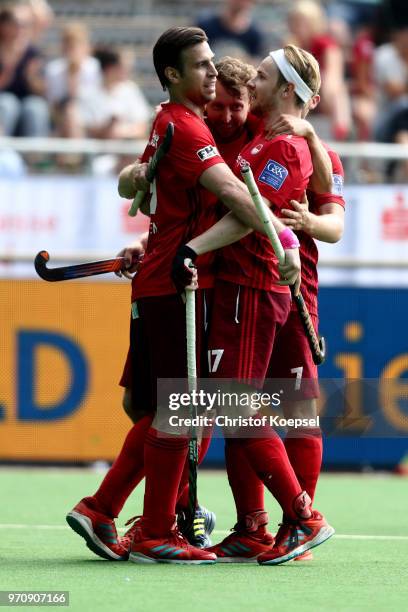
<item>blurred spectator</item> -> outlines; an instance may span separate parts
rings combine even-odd
[[[265,46],[264,36],[259,27],[253,19],[252,14],[253,8],[255,4],[255,0],[226,0],[221,14],[212,14],[199,18],[196,25],[201,28],[206,32],[210,44],[217,56],[228,55],[239,55],[245,59],[254,61],[255,62],[263,56],[265,51]]]
[[[27,31],[31,24],[23,19],[24,15],[11,8],[0,10],[0,122],[3,132],[7,135],[36,136],[47,136],[49,131],[49,113],[47,103],[43,96],[45,92],[44,82],[42,73],[43,63],[39,50],[30,43],[31,38]]]
[[[361,27],[354,40],[350,59],[351,78],[352,110],[356,128],[356,135],[358,140],[368,140],[371,138],[374,121],[377,108],[376,103],[376,89],[374,79],[374,53],[375,51],[373,26],[367,24]]]
[[[379,112],[376,124],[375,136],[378,141],[393,142],[395,138],[395,116],[408,107],[408,25],[403,23],[398,29],[394,30],[391,41],[377,48],[374,59],[374,74],[378,89],[378,108]]]
[[[288,25],[291,36],[289,41],[310,52],[315,56],[319,63],[322,77],[320,112],[328,116],[333,137],[339,140],[343,140],[349,136],[351,128],[351,118],[350,101],[344,78],[344,59],[342,51],[337,42],[327,32],[327,23],[325,15],[321,6],[312,0],[299,0],[289,9],[288,18]]]
[[[79,22],[71,22],[65,26],[62,32],[62,56],[49,62],[46,68],[46,77],[47,97],[52,105],[57,105],[71,99],[75,99],[90,87],[97,87],[101,80],[101,73],[98,61],[92,56],[88,31],[85,25]]]
[[[49,29],[53,22],[54,18],[53,10],[47,0],[26,0],[26,3],[31,10],[33,27],[32,28],[32,40],[39,41],[43,37],[46,30]]]
[[[99,61],[102,73],[102,83],[100,87],[88,90],[79,98],[80,113],[85,128],[89,136],[99,138],[142,138],[147,137],[148,133],[151,110],[141,90],[135,82],[130,80],[127,67],[123,57],[120,53],[110,49],[101,49],[95,53],[95,57]]]

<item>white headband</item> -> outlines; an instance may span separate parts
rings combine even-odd
[[[281,73],[286,80],[294,85],[295,92],[300,97],[303,102],[307,103],[313,97],[313,92],[303,80],[295,69],[285,57],[284,49],[279,49],[268,54],[272,57]]]

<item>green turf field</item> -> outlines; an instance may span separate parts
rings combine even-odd
[[[198,612],[245,610],[251,612],[262,610],[398,611],[408,610],[408,482],[405,478],[382,475],[322,475],[315,506],[326,514],[338,535],[315,550],[315,560],[307,563],[292,562],[278,567],[260,567],[252,564],[201,566],[138,565],[125,562],[108,562],[93,556],[81,539],[66,526],[64,515],[82,496],[92,493],[101,479],[101,474],[90,470],[12,469],[0,468],[0,488],[2,496],[0,527],[0,590],[70,590],[70,609],[77,611],[153,610],[174,611],[192,610]],[[199,485],[201,500],[217,513],[215,540],[221,539],[234,521],[231,495],[223,472],[201,472]],[[126,519],[140,511],[142,497],[140,492],[130,499],[117,525],[122,526]],[[276,505],[268,498],[272,527],[279,521]]]

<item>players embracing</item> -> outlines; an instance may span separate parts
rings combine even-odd
[[[149,415],[135,425],[126,451],[143,452],[138,467],[134,464],[122,480],[121,499],[126,498],[136,482],[136,466],[147,475],[144,515],[135,531],[131,552],[132,561],[213,562],[216,555],[190,547],[174,530],[175,505],[186,458],[187,440],[183,438],[162,442],[154,427],[155,396],[153,388],[158,377],[185,376],[185,351],[170,355],[170,338],[162,340],[170,330],[167,322],[170,311],[175,334],[182,335],[184,330],[184,309],[170,277],[171,266],[178,245],[187,243],[173,268],[173,276],[178,284],[188,278],[183,260],[185,255],[203,254],[235,242],[243,236],[243,241],[224,248],[225,271],[217,283],[234,285],[228,298],[246,326],[245,337],[250,333],[249,354],[242,352],[245,364],[238,360],[239,371],[231,370],[232,376],[247,382],[264,378],[272,355],[276,331],[281,329],[291,310],[288,289],[281,282],[275,259],[266,240],[261,234],[262,228],[245,188],[228,170],[202,120],[203,106],[214,98],[216,72],[205,36],[190,28],[175,28],[165,33],[156,44],[156,51],[161,50],[161,64],[154,61],[159,77],[170,91],[170,102],[156,118],[145,160],[163,136],[168,120],[174,121],[176,129],[171,155],[159,170],[154,194],[150,204],[151,222],[146,254],[133,288],[135,322],[139,337],[145,338],[134,361],[141,367],[135,387],[136,403]],[[285,519],[285,539],[281,528],[273,548],[270,539],[259,560],[267,564],[276,564],[301,555],[305,550],[322,542],[334,532],[320,515],[312,510],[307,488],[300,484],[283,444],[273,430],[266,430],[258,439],[235,438],[251,469],[255,492],[263,481],[281,503]],[[287,208],[291,200],[296,200],[301,208],[302,195],[312,171],[312,163],[306,142],[302,138],[282,136],[269,142],[259,133],[254,144],[240,155],[258,155],[262,166],[262,149],[272,151],[273,169],[267,158],[260,172],[264,180],[258,184],[266,193],[274,213]],[[255,100],[254,107],[270,119],[294,108],[296,117],[300,117],[307,102],[295,103],[297,94],[291,82],[284,79],[274,59],[267,57],[261,65],[251,87]],[[233,476],[228,472],[235,499],[241,496],[242,504],[237,503],[238,524],[245,529],[252,522],[246,534],[264,545],[266,532],[263,502],[248,511],[248,499],[232,486]],[[106,519],[111,531],[115,514],[81,506],[70,513],[77,531],[93,544],[105,537],[91,511]],[[274,214],[270,216],[284,244],[287,262],[280,271],[292,284],[298,276],[297,256],[298,244],[296,237]],[[188,238],[200,234],[215,223],[214,198],[208,199],[208,190],[234,211],[195,241]],[[197,301],[204,305],[203,289],[210,288],[213,280],[209,271],[210,259],[198,258],[200,290]],[[253,315],[260,310],[271,324],[265,335]],[[259,343],[266,342],[268,359],[262,363],[257,359]],[[188,43],[174,51],[174,41],[183,35]],[[233,130],[226,120],[224,128],[224,145],[228,145],[228,128]],[[160,372],[157,363],[168,363],[163,355],[174,361]],[[237,260],[240,266],[239,275],[232,274],[229,265],[235,265]],[[319,87],[309,88],[307,73],[302,79],[313,95]],[[164,324],[163,334],[157,334],[157,320]],[[287,213],[288,224],[302,221]],[[182,191],[182,204],[176,208],[174,203]],[[305,219],[304,207],[294,211]],[[92,525],[84,534],[86,518]],[[250,235],[248,225],[259,231]],[[245,130],[236,132],[242,140]],[[213,318],[212,335],[217,328]],[[277,111],[276,103],[285,102]],[[259,557],[260,547],[252,557]],[[236,366],[230,358],[229,368]],[[178,187],[173,193],[169,185]],[[116,530],[110,535],[116,540]]]

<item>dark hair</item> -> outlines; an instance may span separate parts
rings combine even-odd
[[[0,9],[0,25],[11,23],[15,23],[17,21],[14,12],[11,10],[13,9],[5,8],[4,9]]]
[[[181,54],[184,49],[200,43],[209,41],[206,35],[202,28],[192,27],[174,27],[165,31],[158,39],[153,49],[153,62],[157,75],[164,90],[169,84],[164,72],[167,67],[173,67],[180,71],[182,70],[181,59]]]
[[[98,61],[100,65],[102,71],[104,71],[108,68],[112,66],[116,66],[120,64],[121,60],[120,56],[118,52],[112,49],[108,48],[97,48],[94,52],[94,56]]]

